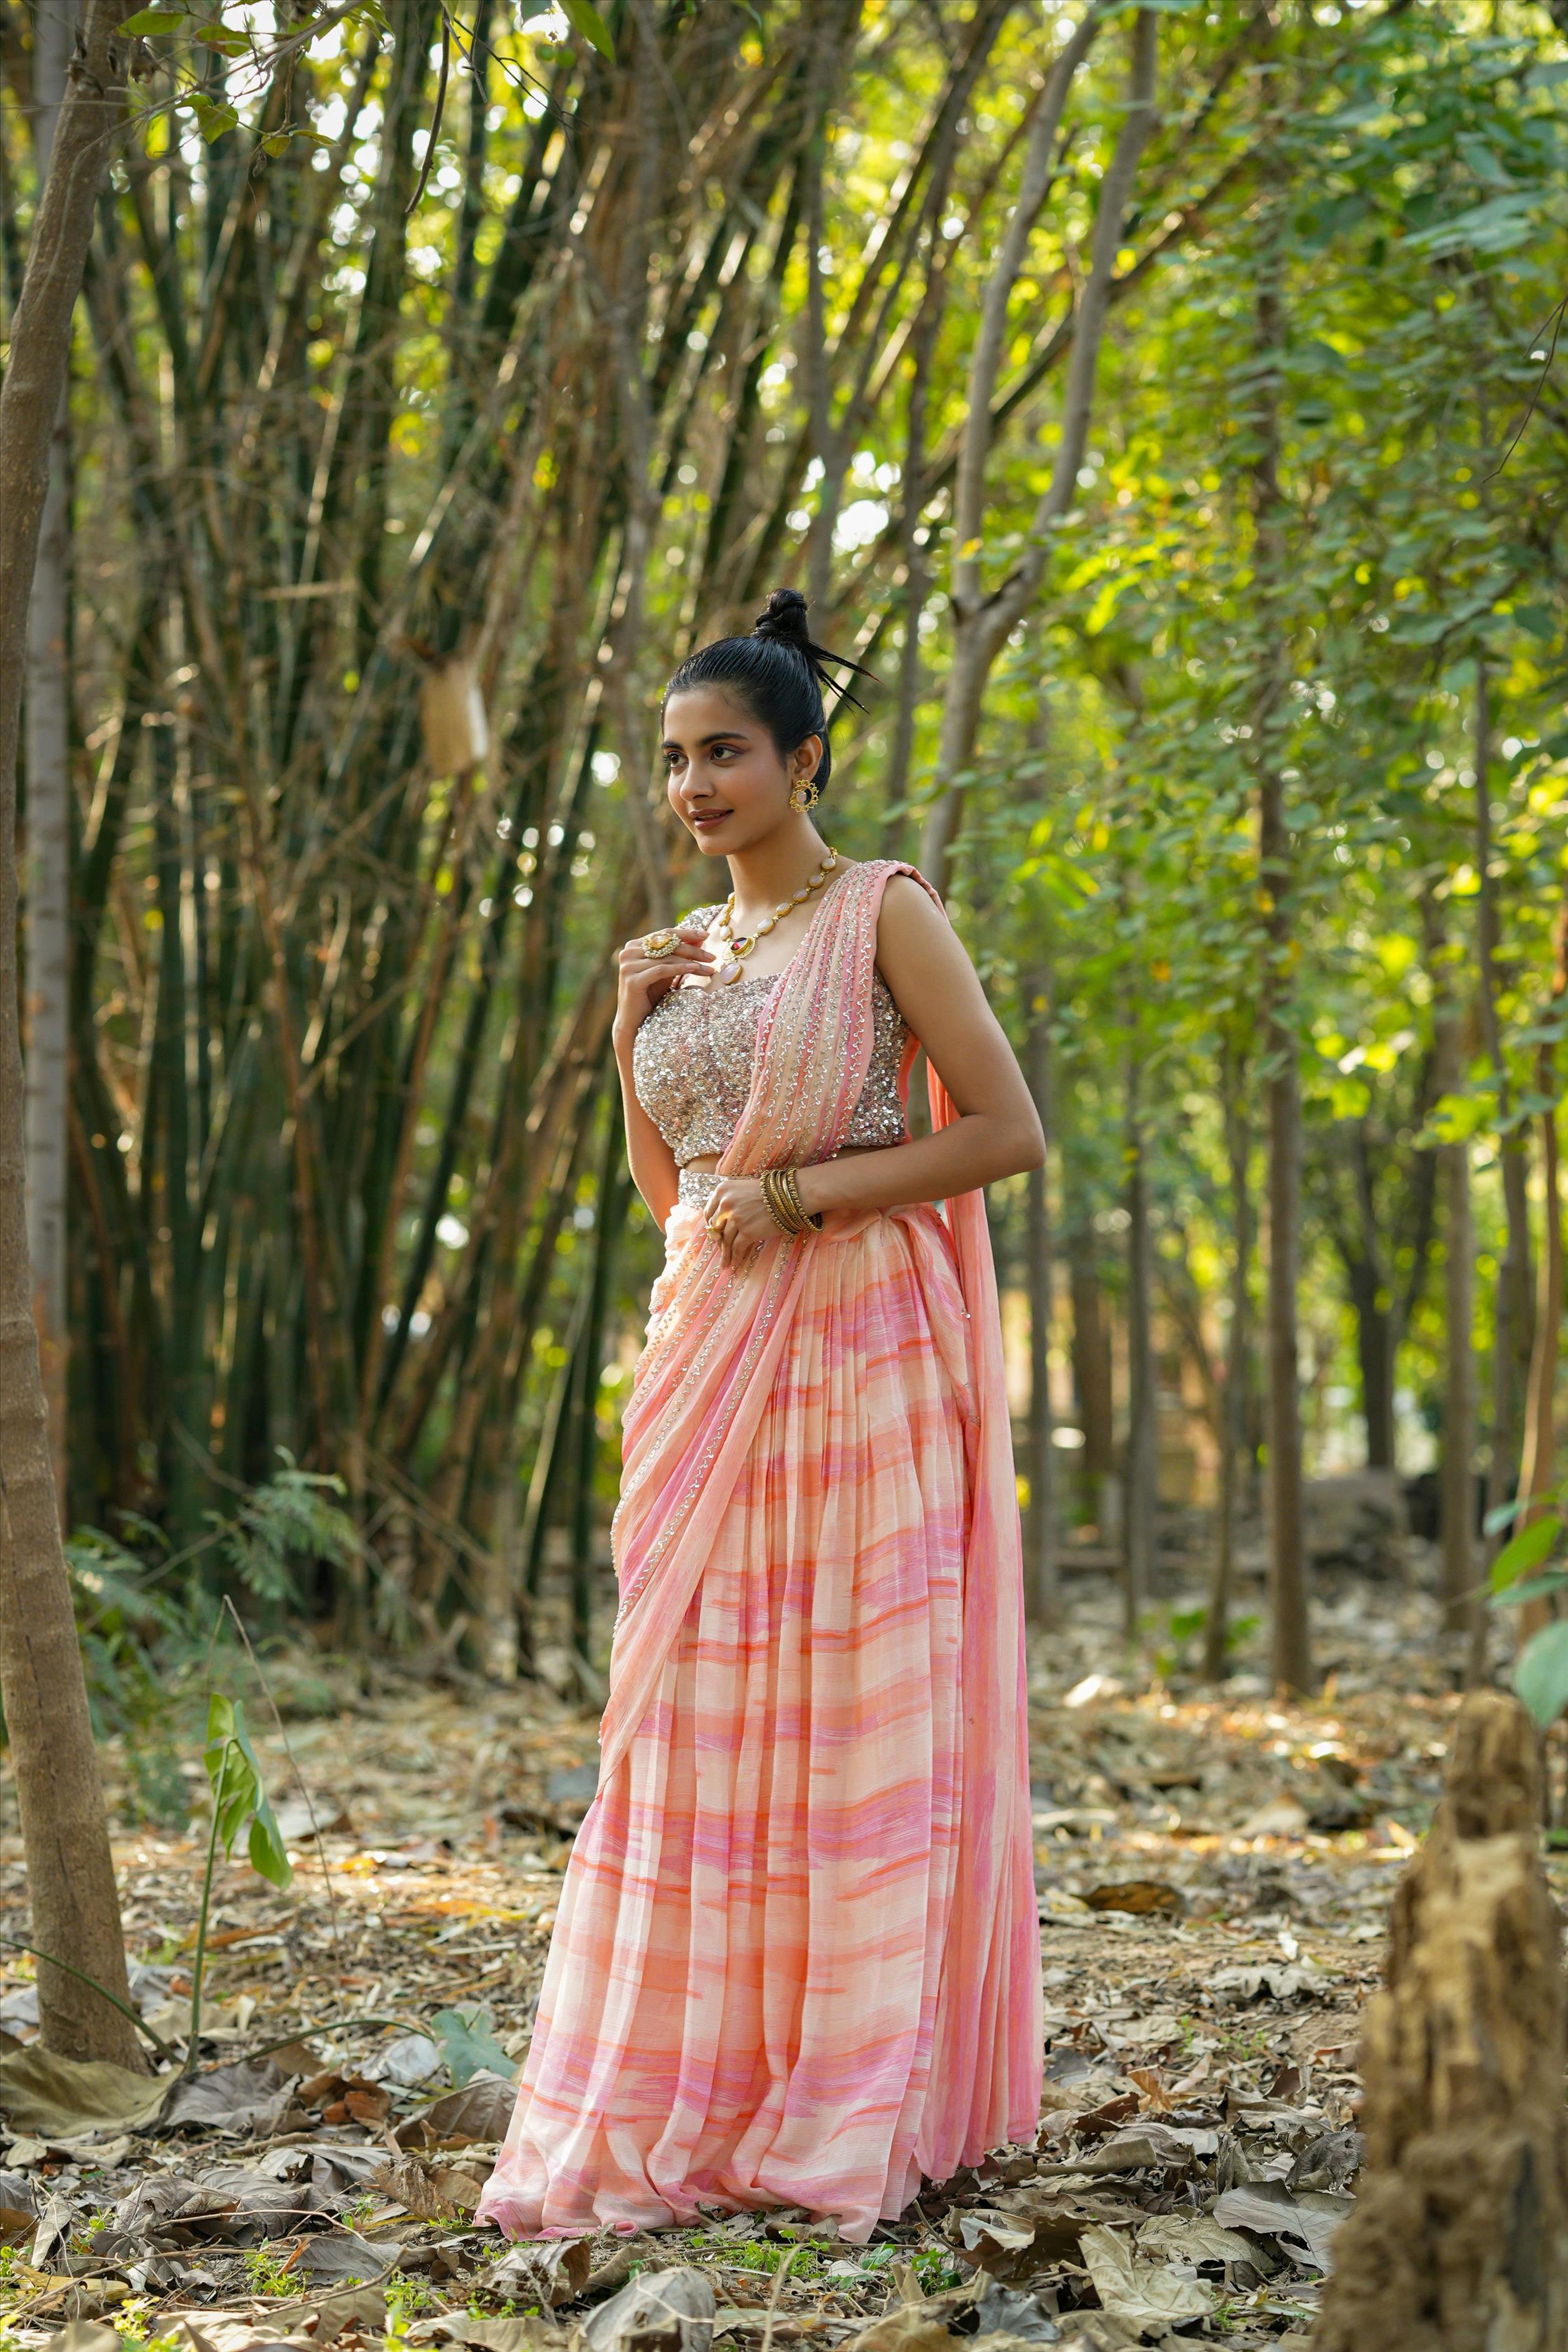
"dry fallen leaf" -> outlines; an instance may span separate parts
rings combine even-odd
[[[552,2308],[577,2299],[588,2281],[592,2266],[592,2239],[583,2237],[527,2242],[514,2246],[490,2273],[486,2284],[497,2297],[522,2305],[536,2304]]]
[[[919,2305],[902,2305],[848,2338],[840,2352],[953,2352],[954,2340],[942,2322],[926,2314]]]
[[[711,2279],[706,2273],[690,2265],[639,2275],[611,2300],[600,2305],[583,2326],[583,2336],[591,2352],[710,2352],[716,2302]]]
[[[1160,2263],[1136,2259],[1130,2239],[1109,2229],[1095,2227],[1083,2231],[1081,2253],[1103,2307],[1110,2315],[1163,2332],[1169,2324],[1206,2316],[1216,2305],[1215,2291],[1196,2278]]]
[[[1178,1888],[1162,1881],[1140,1880],[1099,1885],[1085,1892],[1082,1898],[1091,1911],[1121,1913],[1135,1916],[1160,1914],[1180,1916],[1186,1906]]]

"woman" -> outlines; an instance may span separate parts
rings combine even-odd
[[[822,651],[809,642],[803,598],[782,591],[748,636],[717,642],[684,662],[666,690],[663,735],[670,804],[705,857],[728,860],[731,896],[621,950],[616,1035],[633,1175],[668,1244],[624,1429],[625,1475],[613,1540],[621,1590],[596,1795],[570,1861],[513,2125],[479,2211],[514,2235],[691,2223],[702,2210],[800,2206],[854,2242],[985,2148],[1036,2135],[1040,2073],[1039,1965],[1030,1847],[1018,1524],[983,1185],[1040,1162],[1043,1137],[1013,1054],[934,896],[910,867],[836,858],[811,816],[831,771]],[[910,1139],[902,1100],[918,1039],[931,1064],[932,1134]]]

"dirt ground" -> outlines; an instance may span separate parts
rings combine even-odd
[[[588,2352],[709,2352],[716,2336],[752,2345],[846,2341],[878,2323],[864,2352],[929,2352],[964,2334],[1095,2347],[1149,2343],[1306,2344],[1335,2225],[1354,2194],[1357,2011],[1378,1975],[1389,1895],[1437,1799],[1458,1668],[1419,1581],[1330,1585],[1315,1609],[1323,1694],[1309,1705],[1274,1699],[1246,1650],[1223,1690],[1197,1686],[1162,1617],[1131,1664],[1110,1581],[1094,1567],[1068,1576],[1065,1630],[1035,1638],[1031,1664],[1034,1813],[1048,2050],[1040,2138],[933,2189],[862,2250],[836,2242],[800,2213],[718,2218],[704,2230],[513,2251],[471,2222],[527,2040],[570,1840],[594,1784],[595,1712],[531,1682],[510,1691],[290,1658],[268,1668],[284,1722],[245,1696],[297,1874],[281,1894],[238,1864],[219,1870],[199,2073],[153,2125],[88,2135],[65,2114],[14,2108],[0,2167],[0,2317],[12,2342],[40,2345],[73,2318],[72,2352],[118,2352],[110,2334],[205,2352],[396,2337],[518,2352],[581,2338]],[[154,2030],[183,2052],[204,1825],[181,1835],[128,1827],[116,1842],[137,1998]],[[33,2042],[31,1964],[16,1954],[0,1976],[0,2019],[13,2063]],[[10,1932],[26,1932],[14,1843],[0,1882]]]

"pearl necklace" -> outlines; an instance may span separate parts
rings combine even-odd
[[[828,847],[826,856],[813,877],[751,932],[736,937],[731,930],[735,901],[732,890],[718,919],[720,945],[727,951],[727,960],[717,968],[716,982],[726,985],[742,978],[742,961],[784,916],[816,892],[839,864],[837,851]]]

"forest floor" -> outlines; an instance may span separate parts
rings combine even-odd
[[[1401,1868],[1430,1819],[1457,1699],[1457,1659],[1418,1581],[1350,1580],[1321,1590],[1315,1610],[1323,1695],[1307,1705],[1271,1696],[1245,1651],[1224,1690],[1200,1687],[1180,1670],[1130,1665],[1117,1601],[1102,1569],[1068,1577],[1066,1628],[1035,1641],[1031,1669],[1037,1875],[1047,2003],[1047,2089],[1037,2149],[1004,2152],[931,2191],[867,2247],[852,2249],[795,2213],[715,2218],[711,2227],[513,2250],[471,2222],[524,2050],[572,1833],[595,1778],[595,1715],[531,1682],[504,1690],[284,1659],[268,1670],[285,1723],[262,1730],[266,1708],[249,1705],[296,1867],[280,1894],[239,1864],[219,1870],[207,1980],[203,2067],[153,2122],[89,2134],[47,2080],[6,2089],[9,2145],[0,2153],[0,2327],[18,2345],[42,2344],[69,2319],[110,2323],[121,2336],[226,2352],[282,2339],[489,2346],[491,2352],[583,2342],[584,2352],[705,2352],[716,2334],[745,2352],[839,2344],[881,2320],[864,2352],[936,2352],[974,2332],[1109,2350],[1162,2343],[1305,2346],[1326,2268],[1326,2246],[1354,2190],[1357,2012],[1379,1974],[1387,1904]],[[127,1827],[116,1841],[136,1995],[155,2031],[181,2042],[205,1838]],[[23,2060],[37,2015],[28,1962],[0,1970],[0,2022],[10,2037],[0,2076]],[[676,2306],[650,2333],[636,2281]],[[13,1926],[24,1916],[20,1869],[0,1871]],[[70,2352],[117,2352],[74,2331]]]

